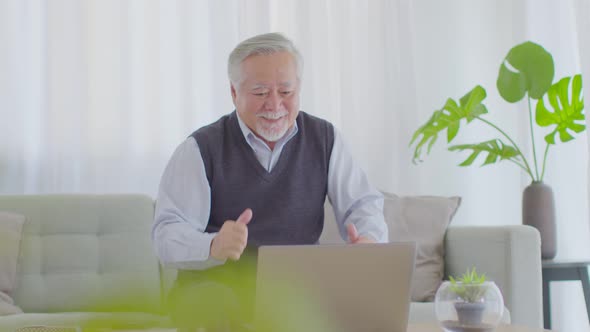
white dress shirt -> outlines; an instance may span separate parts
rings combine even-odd
[[[211,242],[217,233],[205,233],[208,222],[211,204],[210,189],[204,165],[197,142],[193,137],[188,137],[174,152],[162,176],[156,203],[155,219],[152,231],[152,237],[158,257],[163,265],[170,268],[200,270],[225,263],[209,256]],[[340,233],[343,239],[347,240],[346,223],[353,223],[361,236],[370,236],[380,242],[388,242],[388,230],[383,218],[383,197],[380,192],[371,186],[366,175],[354,161],[339,132],[335,129],[334,144],[329,162],[328,179],[328,198],[332,204]],[[237,116],[242,133],[262,166],[270,172],[276,164],[285,145],[298,131],[297,123],[277,142],[272,150],[245,125],[241,119]]]

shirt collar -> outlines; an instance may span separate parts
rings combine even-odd
[[[254,149],[255,149],[254,145],[256,141],[257,142],[262,144],[268,147],[268,145],[253,132],[242,120],[240,116],[236,110],[236,114],[240,128],[244,137],[249,145]],[[276,142],[275,147],[283,145],[296,135],[298,131],[297,121],[295,121],[293,126],[287,130],[286,134]]]

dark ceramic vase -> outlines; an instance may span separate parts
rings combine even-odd
[[[522,208],[523,224],[533,226],[540,232],[541,242],[541,254],[543,259],[551,259],[555,257],[557,248],[555,211],[554,196],[551,188],[541,182],[534,182],[526,187],[523,193],[523,204]]]

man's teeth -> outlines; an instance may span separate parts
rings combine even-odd
[[[270,120],[274,120],[282,118],[285,114],[264,114],[260,117]]]

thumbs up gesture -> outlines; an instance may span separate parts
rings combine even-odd
[[[247,226],[252,218],[253,214],[252,210],[248,208],[244,210],[236,220],[229,220],[225,221],[217,235],[212,240],[210,251],[210,256],[216,259],[221,260],[229,259],[238,261],[246,246],[248,237],[248,230]]]

